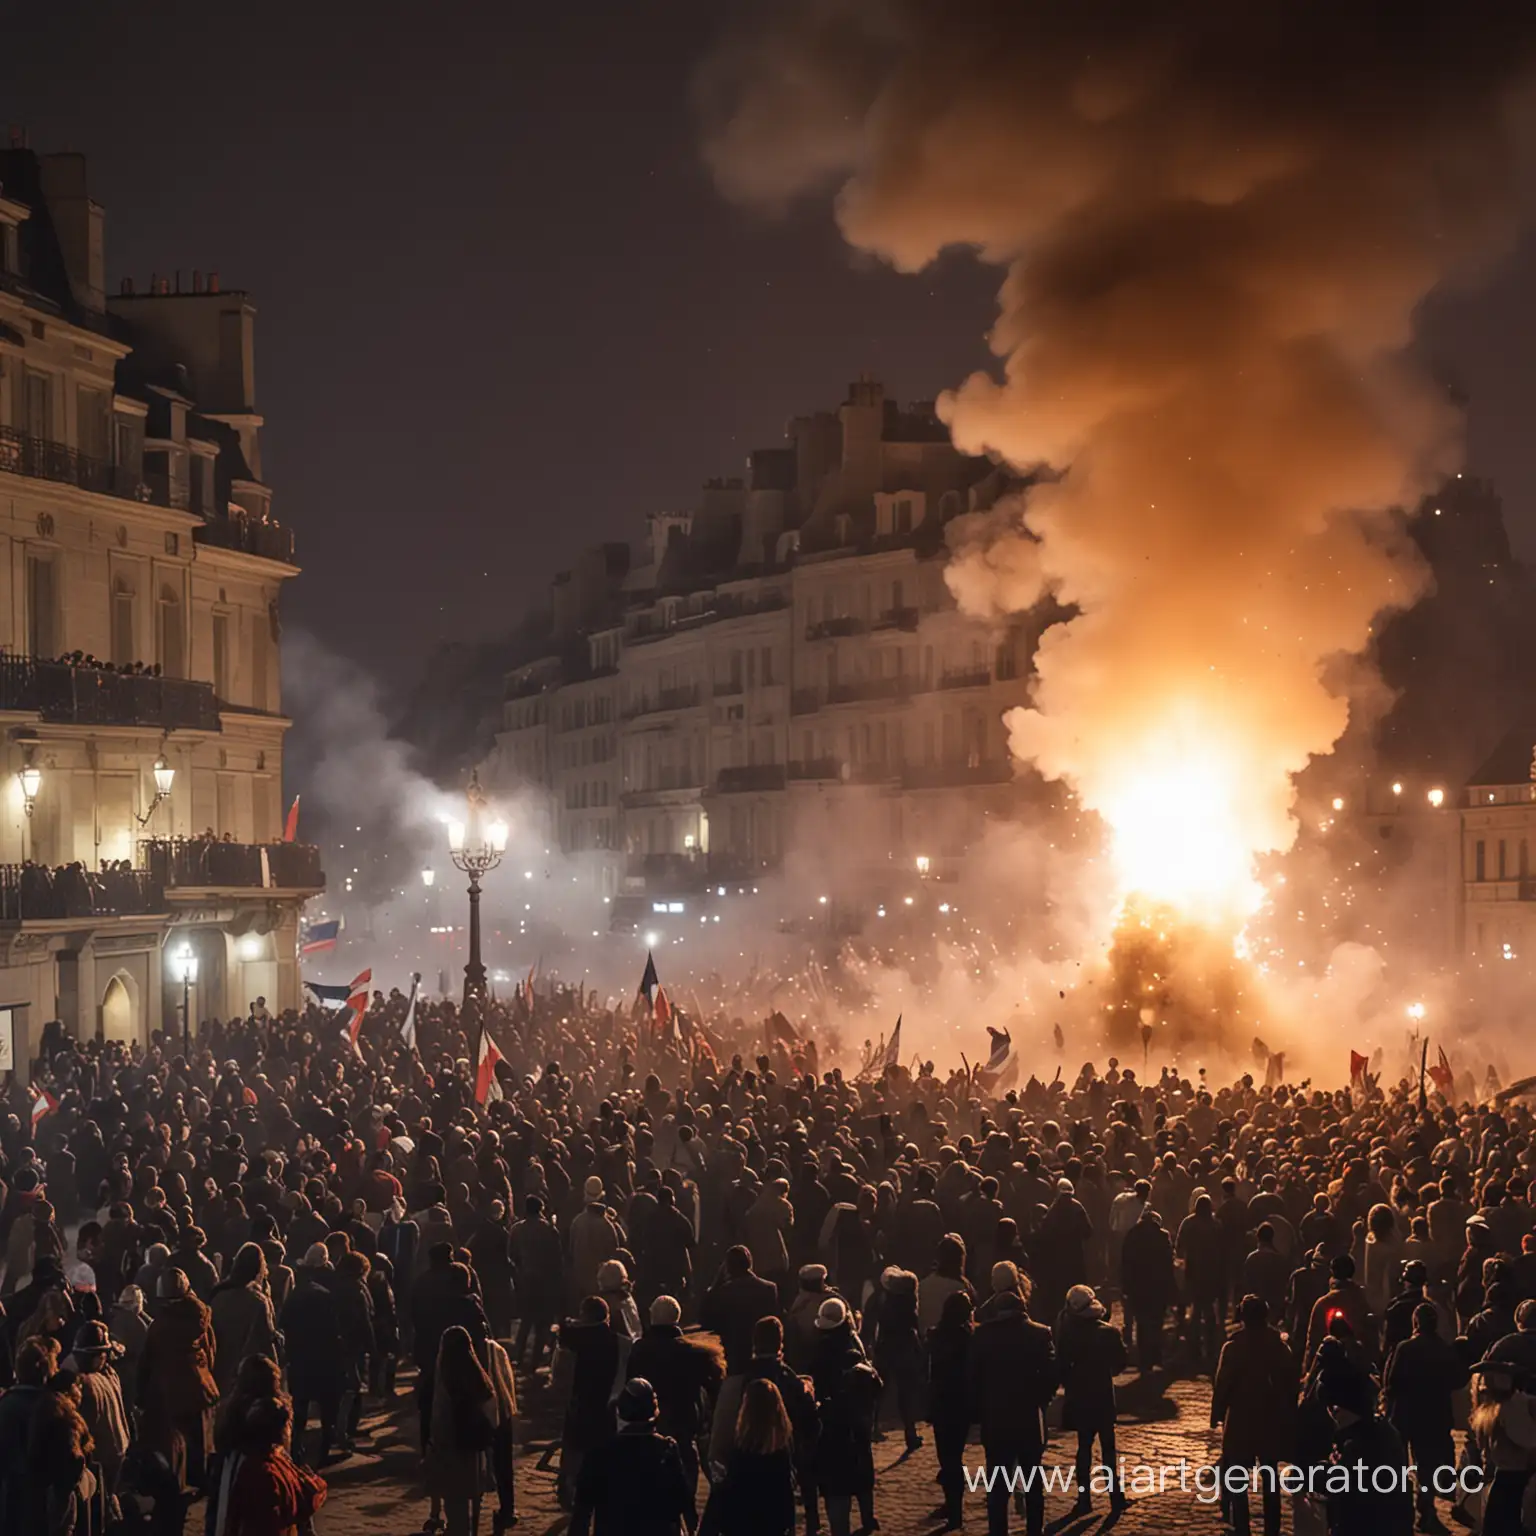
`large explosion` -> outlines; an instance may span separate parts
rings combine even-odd
[[[1414,602],[1424,581],[1395,513],[1457,465],[1460,417],[1412,351],[1415,308],[1439,282],[1496,254],[1513,233],[1514,106],[1530,70],[1536,15],[1528,5],[1399,0],[1258,0],[1135,7],[994,0],[805,0],[721,48],[701,78],[710,165],[728,195],[767,206],[830,188],[846,240],[910,272],[957,245],[1007,269],[991,343],[1002,370],[971,377],[940,404],[960,449],[994,455],[1034,478],[1027,495],[952,525],[949,583],[965,611],[997,619],[1054,598],[1064,614],[1040,642],[1032,706],[1009,716],[1013,751],[1102,817],[1131,929],[1182,923],[1231,939],[1261,904],[1255,861],[1293,843],[1293,776],[1338,741],[1349,719],[1349,691],[1382,613]]]

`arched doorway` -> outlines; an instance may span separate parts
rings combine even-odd
[[[131,987],[131,979],[118,972],[111,977],[103,995],[101,1009],[101,1030],[104,1041],[131,1044],[139,1039],[137,1008]]]

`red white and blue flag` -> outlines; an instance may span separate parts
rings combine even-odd
[[[306,955],[335,949],[342,926],[342,919],[336,918],[310,924],[306,927],[300,952]]]
[[[360,973],[351,982],[345,1008],[349,1015],[346,1027],[349,1040],[355,1053],[361,1056],[358,1040],[363,1019],[369,1006],[372,975],[370,968]]]

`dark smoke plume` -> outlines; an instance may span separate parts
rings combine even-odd
[[[952,589],[975,615],[1017,613],[1051,594],[1070,612],[1041,642],[1034,705],[1011,718],[1015,752],[1075,787],[1121,837],[1138,818],[1163,813],[1139,794],[1203,760],[1190,806],[1166,814],[1219,817],[1244,858],[1291,844],[1292,775],[1339,740],[1349,709],[1323,673],[1340,655],[1365,653],[1379,615],[1414,602],[1425,578],[1395,514],[1460,462],[1460,416],[1413,352],[1418,304],[1447,277],[1475,271],[1509,244],[1515,227],[1513,164],[1536,35],[1536,5],[1415,0],[1106,4],[1085,0],[832,0],[779,6],[718,48],[699,79],[708,164],[727,195],[763,207],[830,191],[847,241],[911,272],[956,245],[1006,269],[992,341],[1001,377],[975,374],[942,402],[957,444],[1027,469],[1052,468],[1025,500],[953,528]]]

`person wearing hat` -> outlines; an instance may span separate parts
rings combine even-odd
[[[1094,1440],[1098,1440],[1102,1463],[1113,1471],[1111,1509],[1122,1509],[1126,1502],[1118,1471],[1115,1428],[1116,1406],[1114,1377],[1127,1366],[1127,1353],[1120,1330],[1107,1321],[1107,1311],[1089,1285],[1072,1285],[1054,1330],[1058,1368],[1064,1393],[1064,1427],[1077,1431],[1076,1474],[1078,1497],[1075,1515],[1091,1511],[1090,1485]]]
[[[109,1331],[120,1352],[117,1367],[122,1388],[125,1407],[131,1417],[137,1405],[136,1390],[140,1362],[147,1342],[149,1320],[145,1315],[143,1295],[137,1286],[129,1285],[122,1288],[110,1311]]]
[[[997,1306],[990,1317],[976,1328],[969,1354],[969,1393],[987,1462],[990,1466],[1027,1468],[1040,1465],[1045,1441],[1044,1410],[1055,1394],[1059,1377],[1052,1331],[1030,1317],[1023,1298],[1014,1290],[996,1293]],[[1010,1489],[1004,1477],[998,1477],[986,1495],[989,1536],[1007,1536]],[[1024,1492],[1028,1536],[1042,1536],[1044,1525],[1044,1489],[1037,1477]]]
[[[130,1423],[124,1402],[122,1387],[115,1365],[122,1353],[105,1324],[95,1319],[82,1324],[65,1365],[76,1373],[79,1397],[78,1410],[93,1440],[104,1493],[109,1502],[115,1497],[123,1463],[130,1444]]]
[[[203,1488],[211,1439],[212,1412],[219,1396],[213,1373],[215,1342],[208,1308],[192,1294],[185,1272],[166,1267],[158,1279],[158,1310],[150,1326],[136,1382],[136,1399],[141,1410],[141,1442],[145,1449],[165,1456],[186,1487]]]
[[[630,1351],[625,1367],[627,1378],[641,1377],[653,1385],[658,1404],[658,1429],[676,1439],[689,1488],[695,1489],[699,1464],[698,1443],[705,1426],[705,1403],[713,1400],[725,1378],[723,1349],[709,1334],[686,1335],[681,1328],[681,1308],[675,1297],[658,1296],[649,1307],[649,1325]]]
[[[918,1450],[923,1442],[917,1430],[922,1380],[922,1343],[919,1329],[916,1275],[897,1266],[887,1266],[881,1273],[879,1284],[871,1294],[863,1319],[863,1337],[870,1346],[873,1364],[886,1383],[895,1389],[896,1403],[903,1427],[907,1452]]]
[[[1320,1381],[1320,1394],[1334,1425],[1332,1463],[1349,1469],[1349,1477],[1326,1483],[1329,1536],[1405,1536],[1413,1529],[1413,1494],[1402,1472],[1408,1457],[1402,1440],[1389,1421],[1376,1412],[1374,1390],[1370,1378],[1359,1371],[1326,1371]],[[1485,1536],[1494,1536],[1491,1523],[1484,1526]]]
[[[1443,1531],[1435,1506],[1437,1472],[1440,1487],[1447,1487],[1450,1474],[1440,1469],[1454,1468],[1454,1394],[1468,1383],[1470,1369],[1454,1342],[1440,1335],[1440,1314],[1432,1302],[1421,1300],[1413,1312],[1411,1336],[1394,1345],[1383,1372],[1383,1390],[1388,1418],[1406,1443],[1411,1461],[1419,1470],[1418,1485],[1419,1530]]]
[[[658,1405],[656,1392],[649,1381],[637,1376],[626,1383],[617,1400],[618,1432],[587,1454],[579,1474],[569,1533],[573,1536],[644,1536],[650,1533],[694,1528],[696,1521],[695,1495],[689,1486],[676,1442],[657,1430]]]
[[[1222,1348],[1214,1379],[1210,1423],[1222,1431],[1222,1462],[1224,1467],[1278,1466],[1295,1455],[1295,1412],[1298,1388],[1296,1359],[1276,1328],[1270,1324],[1268,1304],[1263,1298],[1249,1294],[1238,1306],[1240,1325]],[[1247,1495],[1223,1488],[1224,1512],[1240,1534],[1250,1527]],[[1265,1536],[1279,1536],[1282,1507],[1279,1488],[1265,1485],[1263,1495]]]
[[[577,1297],[597,1293],[599,1266],[612,1258],[625,1244],[625,1236],[606,1201],[604,1183],[601,1177],[593,1175],[586,1179],[584,1187],[585,1206],[570,1222],[569,1236],[572,1283]]]
[[[837,1294],[829,1287],[826,1267],[818,1262],[801,1265],[797,1275],[797,1288],[788,1308],[783,1323],[784,1351],[795,1370],[808,1371],[817,1337],[815,1321],[820,1304],[830,1295]]]
[[[1329,1255],[1325,1246],[1320,1243],[1307,1250],[1299,1267],[1293,1271],[1288,1285],[1284,1317],[1285,1330],[1299,1366],[1305,1359],[1307,1333],[1313,1308],[1318,1300],[1327,1291],[1329,1280]]]
[[[816,1318],[819,1340],[811,1374],[822,1424],[815,1454],[815,1480],[834,1536],[847,1536],[853,1499],[859,1500],[863,1528],[875,1528],[872,1431],[885,1384],[867,1358],[848,1306],[841,1297],[831,1296],[822,1303]]]
[[[1422,1260],[1410,1260],[1403,1265],[1400,1288],[1386,1307],[1382,1319],[1382,1360],[1387,1361],[1396,1347],[1414,1333],[1413,1319],[1416,1308],[1427,1300],[1428,1268]]]
[[[1364,1342],[1374,1337],[1368,1330],[1370,1316],[1368,1303],[1363,1289],[1355,1279],[1356,1265],[1350,1253],[1339,1253],[1329,1261],[1330,1285],[1314,1304],[1308,1324],[1303,1362],[1310,1363],[1335,1316],[1340,1316],[1346,1321],[1355,1339]]]

